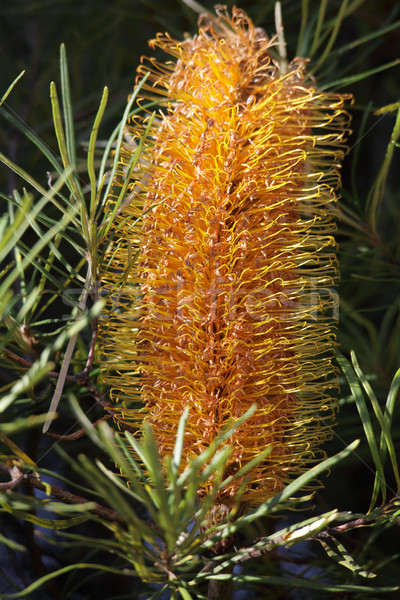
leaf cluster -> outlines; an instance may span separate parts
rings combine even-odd
[[[160,4],[149,0],[131,3],[120,0],[111,13],[104,3],[86,2],[87,15],[74,1],[64,5],[89,22],[85,37],[72,28],[72,11],[63,33],[73,31],[81,53],[96,48],[96,35],[104,45],[108,25],[109,47],[97,69],[113,76],[112,103],[108,91],[83,94],[79,102],[72,104],[82,79],[78,54],[60,45],[60,84],[51,83],[48,113],[41,85],[49,79],[47,70],[34,71],[39,109],[32,127],[14,113],[11,102],[20,92],[25,76],[14,73],[1,90],[0,115],[4,125],[1,161],[10,178],[0,191],[0,329],[0,404],[1,464],[0,503],[5,525],[0,535],[4,557],[30,555],[25,581],[2,560],[0,596],[78,598],[87,593],[106,598],[219,598],[231,584],[236,591],[248,590],[248,597],[282,598],[296,588],[298,597],[389,597],[398,592],[396,534],[400,517],[398,456],[399,418],[396,403],[400,382],[398,203],[393,168],[399,145],[399,87],[390,70],[398,61],[381,41],[397,39],[400,13],[393,2],[386,14],[359,0],[337,2],[284,0],[281,9],[288,55],[310,57],[309,69],[322,89],[345,89],[354,93],[354,132],[348,165],[343,174],[342,215],[338,234],[342,272],[338,337],[342,353],[337,358],[342,372],[339,424],[327,458],[258,508],[242,513],[239,494],[230,514],[210,520],[214,500],[226,482],[225,466],[231,452],[225,441],[240,422],[232,423],[204,454],[179,472],[186,415],[182,416],[173,456],[167,462],[159,455],[150,429],[140,441],[128,430],[118,433],[104,421],[114,414],[108,391],[97,385],[94,355],[97,322],[104,302],[98,288],[106,236],[112,232],[115,217],[128,201],[126,181],[137,164],[147,134],[133,152],[125,182],[115,186],[117,165],[127,120],[137,112],[138,86],[122,109],[121,98],[131,91],[132,64],[126,65],[127,23],[132,23],[139,40],[165,28],[178,37],[186,30],[194,31],[197,3],[187,0]],[[274,31],[274,2],[255,0],[239,3],[261,27]],[[306,484],[331,470],[326,489],[312,499],[301,491]],[[5,13],[9,23],[30,17],[26,3],[16,1]],[[119,583],[120,592],[96,588],[98,573]],[[213,472],[213,488],[207,498],[198,498],[198,484]],[[15,157],[9,131],[22,146],[22,162]],[[57,551],[56,567],[47,569],[42,560]],[[43,16],[51,3],[37,2],[35,17]],[[62,18],[62,3],[55,3],[58,23]],[[26,523],[23,536],[17,534],[21,520]],[[53,442],[54,427],[60,434]],[[314,511],[304,511],[313,502]]]

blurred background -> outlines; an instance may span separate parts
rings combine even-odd
[[[350,152],[343,167],[343,219],[339,225],[338,237],[341,268],[338,346],[347,357],[353,348],[381,403],[385,401],[391,381],[400,361],[399,273],[400,263],[399,241],[400,205],[398,192],[399,152],[396,148],[375,230],[371,225],[366,209],[368,197],[381,167],[395,122],[396,109],[378,112],[382,107],[400,102],[400,66],[382,70],[356,82],[352,76],[376,70],[400,57],[400,30],[389,26],[400,19],[400,3],[396,0],[366,0],[344,21],[328,59],[314,77],[321,88],[340,80],[329,89],[352,93],[355,100],[351,110],[353,116]],[[84,159],[89,136],[104,86],[109,88],[110,98],[98,141],[106,141],[120,119],[135,82],[135,72],[141,56],[151,54],[146,42],[160,31],[167,31],[179,39],[196,31],[197,14],[184,2],[175,0],[2,0],[0,7],[0,97],[23,69],[25,74],[9,96],[0,120],[0,150],[46,186],[49,179],[48,164],[36,147],[19,132],[11,120],[20,118],[56,152],[57,146],[52,122],[49,85],[52,80],[59,84],[59,51],[61,42],[66,45],[70,74],[77,144]],[[32,525],[1,514],[0,531],[29,546],[31,551],[28,555],[0,547],[0,594],[13,589],[11,582],[28,583],[48,570],[77,559],[79,552],[74,556],[58,553],[42,539],[38,547]],[[374,477],[367,445],[363,441],[356,455],[323,482],[327,486],[316,495],[316,510],[324,511],[335,507],[340,510],[367,511]],[[77,575],[71,580],[70,595],[64,596],[58,579],[46,592],[42,590],[31,598],[107,599],[132,593],[132,580],[97,574],[83,584]],[[358,415],[343,377],[336,434],[325,450],[334,454],[354,439],[364,437]],[[347,540],[355,554],[364,552],[365,562],[373,557],[382,561],[400,551],[398,534],[390,530],[367,545],[368,531],[363,530]],[[62,470],[66,467],[49,450],[54,442],[43,438],[40,427],[30,430],[22,442],[29,456],[41,458],[43,466]],[[301,20],[301,0],[283,0],[281,4],[289,59],[296,56]],[[273,0],[239,0],[225,3],[230,9],[234,4],[244,9],[254,21],[272,35],[275,30]],[[15,174],[0,165],[0,190],[5,196],[22,187],[22,183]],[[61,443],[69,453],[94,452],[84,439],[72,445]],[[63,419],[58,431],[66,431],[74,418],[65,408],[61,412]],[[49,395],[44,386],[37,410],[46,411]],[[320,5],[319,0],[310,0],[308,18],[310,22]],[[383,35],[361,44],[357,42],[383,28],[388,29]],[[341,3],[335,0],[328,0],[328,14],[335,15]],[[394,439],[399,448],[399,417],[397,412],[394,425]],[[286,557],[295,571],[305,557]],[[6,369],[0,371],[0,385],[6,385],[10,378]],[[396,573],[396,563],[389,563],[388,575]],[[89,410],[91,399],[82,397],[83,406]],[[137,582],[137,597],[147,598]],[[212,10],[213,2],[203,0],[202,5]],[[51,309],[59,313],[63,309],[60,302]],[[311,67],[318,62],[318,52],[309,63]],[[300,597],[282,591],[282,597]],[[315,549],[307,547],[303,552],[312,554]],[[93,416],[99,416],[98,408],[93,408]],[[255,597],[248,593],[240,598]]]

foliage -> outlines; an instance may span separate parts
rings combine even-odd
[[[127,429],[118,433],[105,422],[114,414],[107,390],[98,386],[93,356],[99,314],[104,303],[97,286],[102,260],[102,243],[126,197],[126,189],[113,187],[113,167],[120,152],[126,120],[139,109],[135,103],[138,88],[123,107],[145,39],[163,28],[179,37],[196,26],[195,1],[170,1],[161,8],[151,1],[119,2],[111,9],[104,3],[87,3],[85,13],[74,0],[58,4],[54,24],[39,21],[52,2],[37,3],[33,9],[18,1],[4,13],[10,27],[19,20],[28,29],[30,16],[42,27],[49,54],[61,40],[68,43],[60,50],[60,84],[50,84],[51,120],[42,87],[57,71],[42,64],[23,76],[3,70],[8,80],[2,84],[0,107],[3,175],[8,175],[0,194],[3,209],[0,219],[1,394],[0,403],[1,464],[0,503],[3,514],[0,597],[81,598],[222,598],[232,583],[235,597],[270,598],[391,597],[399,589],[396,565],[400,557],[396,545],[400,512],[398,463],[399,421],[396,399],[400,385],[399,354],[399,267],[397,187],[390,167],[399,146],[399,88],[391,69],[398,61],[390,52],[399,30],[398,6],[388,3],[388,11],[359,0],[336,2],[287,0],[281,4],[288,54],[310,57],[310,68],[321,88],[354,92],[354,132],[343,178],[342,216],[338,234],[341,268],[338,366],[341,370],[338,424],[328,457],[258,508],[241,515],[236,504],[229,519],[211,524],[206,517],[213,497],[224,484],[224,467],[231,452],[225,441],[238,423],[233,423],[204,453],[178,474],[187,415],[182,416],[171,462],[159,457],[150,428],[141,442]],[[274,2],[239,2],[257,24],[274,31]],[[94,105],[93,89],[81,89],[84,74],[96,60],[95,73],[108,74],[113,102],[106,87]],[[331,472],[324,489],[311,498],[301,491],[308,482]],[[212,495],[199,502],[196,489],[211,472],[215,474]],[[126,59],[128,33],[140,40],[133,62]],[[58,415],[45,436],[41,429],[54,411]],[[107,210],[108,196],[118,196],[114,212]],[[27,92],[26,75],[33,88],[26,105],[21,101]],[[141,150],[140,144],[128,168],[134,169]],[[66,19],[58,41],[53,30]],[[82,29],[75,28],[76,13],[82,17]],[[79,52],[66,39],[73,33]]]

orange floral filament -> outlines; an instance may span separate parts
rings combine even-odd
[[[334,239],[336,208],[334,202],[349,121],[343,105],[348,96],[319,92],[306,72],[304,59],[295,59],[284,73],[273,59],[274,43],[237,8],[231,18],[221,12],[213,22],[201,21],[198,35],[181,43],[161,34],[152,43],[178,60],[161,65],[153,61],[140,67],[140,74],[150,73],[143,88],[148,97],[166,98],[166,108],[141,156],[141,165],[129,184],[133,199],[120,215],[108,251],[109,262],[103,277],[103,287],[113,289],[100,330],[102,379],[110,385],[116,405],[115,420],[140,428],[144,418],[152,424],[161,455],[171,455],[180,416],[187,405],[190,409],[185,439],[185,459],[199,455],[231,420],[242,415],[254,402],[258,410],[231,437],[233,453],[228,470],[232,474],[271,444],[272,453],[252,470],[242,500],[257,505],[281,490],[293,478],[322,456],[320,446],[330,435],[334,407],[328,391],[335,385],[332,362],[334,287],[337,271]],[[225,489],[218,502],[231,506],[239,483],[235,483]],[[135,120],[126,133],[139,140],[146,124]],[[120,165],[121,177],[134,152],[127,144]],[[139,250],[138,265],[130,269],[135,251]]]

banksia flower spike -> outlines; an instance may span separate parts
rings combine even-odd
[[[332,290],[337,276],[334,235],[336,211],[335,194],[350,121],[343,105],[349,96],[320,92],[306,71],[306,59],[295,59],[283,73],[276,59],[276,42],[255,26],[242,10],[234,9],[231,18],[221,10],[213,20],[201,19],[197,36],[181,43],[161,34],[151,43],[177,59],[161,65],[152,60],[140,67],[140,76],[149,73],[141,93],[166,105],[165,111],[152,126],[140,159],[140,168],[131,177],[128,188],[132,201],[120,214],[106,254],[108,262],[103,277],[103,288],[112,290],[100,329],[101,371],[116,403],[115,420],[140,429],[144,418],[152,425],[161,455],[171,455],[180,416],[187,405],[190,409],[185,438],[184,458],[198,456],[232,419],[238,418],[254,403],[258,406],[253,416],[237,429],[230,440],[233,451],[227,473],[235,473],[269,445],[272,452],[251,470],[241,499],[255,506],[280,491],[287,483],[323,455],[320,446],[330,436],[334,407],[328,391],[335,385],[332,358],[334,339],[334,298]],[[216,503],[231,507],[240,483],[236,482],[225,488]],[[126,138],[139,141],[148,123],[135,120],[127,127]],[[122,183],[134,149],[127,143],[118,167]],[[130,268],[136,251],[140,253],[135,268]]]

